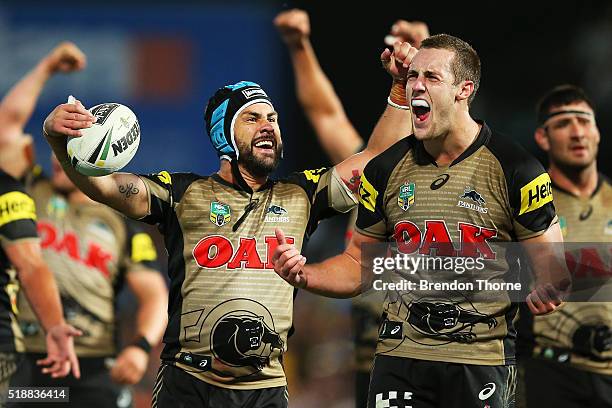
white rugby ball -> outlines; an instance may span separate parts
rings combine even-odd
[[[119,170],[129,163],[134,156],[138,148],[140,140],[140,127],[136,116],[131,109],[124,105],[117,103],[104,103],[88,109],[95,116],[96,121],[90,128],[82,129],[82,137],[69,138],[67,145],[67,151],[73,166],[80,173],[89,176],[100,176],[107,175]]]

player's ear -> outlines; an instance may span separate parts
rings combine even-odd
[[[536,143],[543,151],[548,152],[550,149],[550,144],[548,135],[546,130],[542,127],[538,127],[534,133],[534,138]]]
[[[474,91],[474,82],[469,80],[464,80],[460,85],[460,86],[456,99],[460,101],[465,100],[467,101],[470,96]]]

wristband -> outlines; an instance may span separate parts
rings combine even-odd
[[[400,105],[396,103],[393,102],[390,96],[389,96],[387,100],[387,103],[391,106],[398,109],[405,110],[410,110],[410,107],[408,106]]]
[[[390,91],[388,101],[390,101],[391,106],[397,107],[398,105],[403,107],[399,109],[409,109],[408,103],[406,97],[406,81],[394,81]]]
[[[133,346],[135,346],[140,348],[146,352],[147,354],[151,352],[152,348],[151,344],[150,344],[144,336],[142,336],[130,344]]]

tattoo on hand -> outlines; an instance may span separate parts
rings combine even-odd
[[[129,184],[119,186],[119,192],[124,195],[126,199],[130,198],[133,195],[135,195],[139,193],[139,189],[133,185],[135,184],[133,183],[127,183]]]
[[[358,192],[360,183],[361,176],[359,170],[355,169],[352,170],[352,175],[353,175],[349,181],[343,179],[343,181],[349,189],[351,192],[356,193]]]

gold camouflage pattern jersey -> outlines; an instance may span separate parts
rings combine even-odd
[[[568,302],[556,313],[543,316],[526,316],[533,330],[529,337],[533,336],[535,343],[532,351],[533,355],[571,365],[580,369],[612,376],[612,291],[608,290],[604,295],[606,302]],[[594,277],[601,284],[601,278],[610,279],[610,243],[612,243],[612,187],[608,178],[600,174],[595,192],[589,198],[580,198],[564,190],[553,183],[555,205],[565,242],[571,243],[580,242],[586,244],[578,249],[571,249],[568,254],[575,262],[567,262],[573,275],[574,287],[579,287],[581,281]],[[572,265],[590,265],[587,271],[582,266],[572,267]],[[602,269],[596,265],[608,265]],[[605,276],[601,274],[598,270],[604,270]],[[590,246],[604,243],[608,245]]]
[[[493,243],[523,240],[543,234],[556,220],[549,177],[538,161],[518,146],[493,133],[486,124],[480,122],[481,129],[472,145],[447,167],[439,167],[414,135],[405,138],[368,163],[361,181],[359,213],[355,229],[363,235],[398,244],[391,246],[393,253],[443,257],[484,258],[486,277],[493,282],[516,281],[518,266],[516,255]],[[418,359],[480,365],[506,365],[515,363],[515,320],[518,305],[510,301],[507,294],[492,300],[482,291],[467,294],[460,291],[443,291],[431,289],[386,293],[383,318],[376,353]],[[419,270],[406,279],[429,279],[434,275]],[[451,278],[459,276],[451,271]]]
[[[124,285],[126,273],[145,270],[149,273],[157,273],[157,253],[151,236],[139,228],[138,222],[126,218],[109,207],[91,201],[78,205],[70,205],[64,195],[55,193],[49,180],[42,178],[33,183],[30,192],[36,203],[39,233],[43,257],[55,277],[60,294],[66,321],[83,332],[82,336],[74,338],[75,349],[79,357],[104,357],[116,355],[117,341],[115,305],[115,297]],[[23,332],[27,352],[40,353],[46,352],[44,333],[25,297],[21,295],[19,299],[19,321]]]
[[[24,352],[23,339],[17,320],[17,298],[19,290],[19,284],[16,271],[10,262],[4,250],[5,246],[27,240],[38,241],[36,226],[36,213],[34,200],[27,194],[22,184],[0,169],[0,242],[2,246],[0,253],[0,352]]]
[[[356,201],[334,170],[320,169],[296,173],[287,179],[268,182],[255,192],[242,182],[239,186],[229,183],[216,174],[206,177],[193,174],[162,172],[156,175],[142,176],[150,197],[150,214],[142,220],[157,225],[164,236],[169,258],[170,294],[168,326],[164,336],[165,347],[160,358],[166,363],[174,365],[205,382],[225,388],[242,389],[266,388],[286,385],[282,361],[292,323],[294,289],[274,272],[271,258],[277,245],[274,228],[280,227],[299,250],[321,219],[348,210],[356,205]]]

